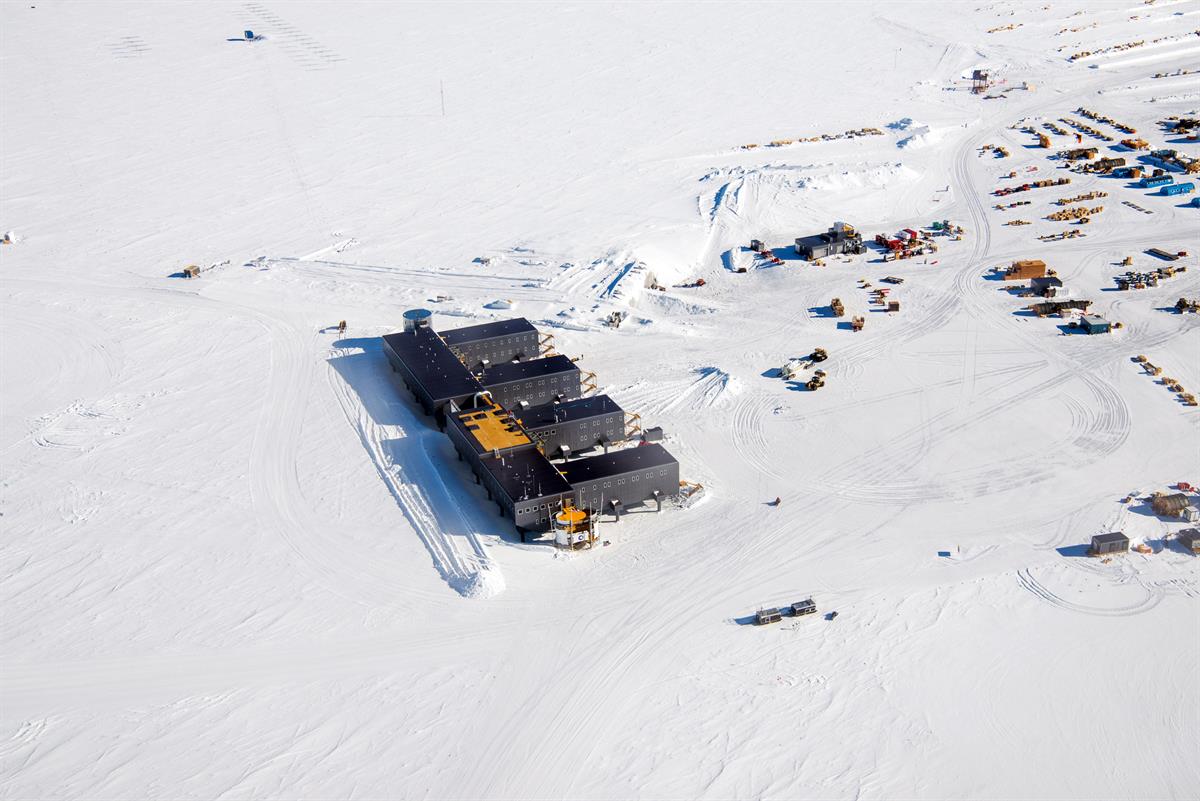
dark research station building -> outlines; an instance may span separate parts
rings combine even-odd
[[[404,312],[404,331],[383,336],[383,350],[392,366],[427,414],[434,416],[486,492],[521,533],[581,529],[581,524],[608,512],[618,518],[627,508],[651,504],[660,511],[663,501],[679,493],[679,463],[659,444],[647,441],[658,436],[641,430],[638,416],[626,412],[607,395],[595,395],[595,375],[581,371],[569,358],[551,352],[552,337],[541,333],[525,319],[513,319],[439,332],[432,329],[430,311],[420,309]]]

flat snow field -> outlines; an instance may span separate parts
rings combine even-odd
[[[1200,563],[1173,536],[1185,523],[1154,516],[1143,498],[1183,481],[1200,484],[1200,415],[1132,360],[1141,353],[1192,392],[1200,391],[1200,315],[1173,312],[1178,297],[1200,298],[1200,209],[1122,179],[1073,173],[1054,154],[1076,143],[1063,117],[1126,137],[1076,112],[1080,105],[1133,127],[1154,145],[1200,158],[1200,146],[1161,123],[1200,112],[1200,0],[749,4],[86,3],[22,0],[0,7],[0,251],[0,796],[7,799],[693,799],[1195,799],[1200,792]],[[708,487],[702,503],[602,524],[608,546],[574,554],[519,541],[387,367],[379,343],[411,307],[429,307],[440,330],[519,314],[536,323],[646,425],[662,425],[685,478]],[[930,257],[882,264],[879,251],[801,263],[789,243],[844,219],[868,237],[945,218],[966,229]],[[1093,311],[1124,325],[1109,335],[1070,335],[1066,320],[1034,317],[991,269],[1024,258],[1044,259]],[[1114,275],[1163,266],[1146,249],[1191,252],[1156,288],[1118,292]],[[823,346],[828,384],[815,393],[777,376],[779,366]],[[1089,226],[1045,220],[1056,199],[1104,191]],[[746,624],[756,609],[813,597],[822,613],[763,628]],[[1119,529],[1151,551],[1102,560],[1083,555],[1092,535]],[[860,285],[890,275],[901,311],[883,312]],[[993,189],[1063,175],[1071,184],[994,198]],[[752,259],[749,239],[765,239],[782,263]],[[966,90],[977,67],[996,81],[984,96]],[[1140,155],[1086,135],[1107,157]],[[614,310],[629,315],[618,330],[601,323]],[[1040,242],[1067,229],[1087,236]]]

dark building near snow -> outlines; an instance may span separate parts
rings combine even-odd
[[[1046,298],[1053,298],[1063,286],[1063,282],[1057,276],[1041,276],[1030,279],[1030,288],[1035,295]]]
[[[1115,532],[1092,536],[1089,554],[1094,555],[1101,555],[1127,552],[1129,548],[1129,540],[1122,532]]]
[[[863,242],[861,234],[857,233],[853,227],[845,223],[837,222],[825,233],[797,238],[795,242],[795,252],[802,258],[809,261],[841,253],[863,253]]]
[[[625,411],[606,394],[534,406],[519,411],[518,416],[523,427],[530,437],[540,444],[547,455],[568,457],[572,453],[598,447],[605,447],[628,438]]]
[[[1192,528],[1177,531],[1176,537],[1183,547],[1194,554],[1200,554],[1200,529]]]
[[[638,446],[565,463],[560,467],[572,487],[576,506],[602,511],[613,511],[618,514],[623,509],[649,502],[660,504],[663,499],[675,495],[679,488],[679,464],[660,444],[644,444]]]
[[[582,392],[581,371],[570,359],[562,355],[553,355],[544,358],[527,361],[498,363],[487,367],[479,374],[479,381],[495,401],[503,406],[514,409],[522,405],[539,405],[562,399],[578,398]]]
[[[442,419],[444,407],[452,401],[465,405],[468,400],[484,391],[483,387],[435,332],[426,325],[383,337],[383,350],[394,370],[402,376],[406,386],[414,395],[426,413]]]
[[[432,330],[429,311],[405,312],[405,331],[383,337],[383,349],[394,371],[400,374],[424,410],[443,425],[461,460],[469,464],[478,484],[521,532],[551,530],[560,511],[571,508],[598,515],[607,511],[618,515],[625,509],[654,500],[656,507],[679,492],[679,463],[659,444],[608,451],[609,447],[630,442],[640,433],[636,415],[629,416],[608,396],[578,397],[595,389],[594,375],[582,373],[571,360],[558,354],[539,359],[543,337],[525,320],[504,321],[439,333]],[[546,454],[564,457],[600,446],[604,454],[554,464]]]
[[[540,355],[540,338],[538,330],[524,318],[515,318],[445,331],[440,334],[443,340],[468,368],[474,370],[487,363],[492,364],[535,358]]]

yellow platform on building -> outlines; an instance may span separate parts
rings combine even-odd
[[[485,408],[468,410],[458,414],[459,418],[479,443],[485,451],[502,450],[531,443],[531,441],[508,412],[495,403]]]

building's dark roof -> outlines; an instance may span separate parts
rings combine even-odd
[[[510,500],[517,501],[571,492],[570,485],[543,454],[532,447],[507,453],[498,458],[488,457],[481,459],[481,464],[496,480]]]
[[[513,318],[439,332],[446,343],[453,346],[485,340],[497,337],[513,335],[537,330],[526,318]]]
[[[1200,541],[1200,529],[1195,528],[1181,529],[1175,534],[1178,540],[1190,546],[1194,546],[1195,542]]]
[[[812,248],[822,246],[828,244],[829,240],[824,234],[816,234],[797,238],[795,241],[798,246]]]
[[[1063,287],[1063,282],[1056,276],[1045,276],[1041,277],[1033,277],[1030,281],[1031,287],[1046,287],[1050,286],[1057,287]]]
[[[563,473],[572,485],[609,476],[626,474],[640,470],[678,463],[660,444],[647,444],[641,446],[624,449],[567,462],[561,466]]]
[[[1094,535],[1092,539],[1093,544],[1102,544],[1113,543],[1128,542],[1128,538],[1121,532],[1113,532],[1104,534]]]
[[[428,328],[422,327],[409,332],[386,335],[382,338],[386,344],[409,370],[424,389],[435,401],[482,392],[483,388],[434,331]]]
[[[844,242],[861,241],[861,235],[854,231],[849,231],[831,228],[828,232],[802,237],[798,237],[795,241],[798,246],[806,246],[811,248],[837,242]]]
[[[590,397],[556,403],[549,403],[531,407],[520,412],[518,416],[525,428],[533,429],[622,411],[621,407],[607,395],[597,395]]]
[[[480,379],[483,385],[488,387],[561,373],[573,371],[578,372],[578,367],[567,357],[561,354],[522,362],[491,365],[484,370]]]

